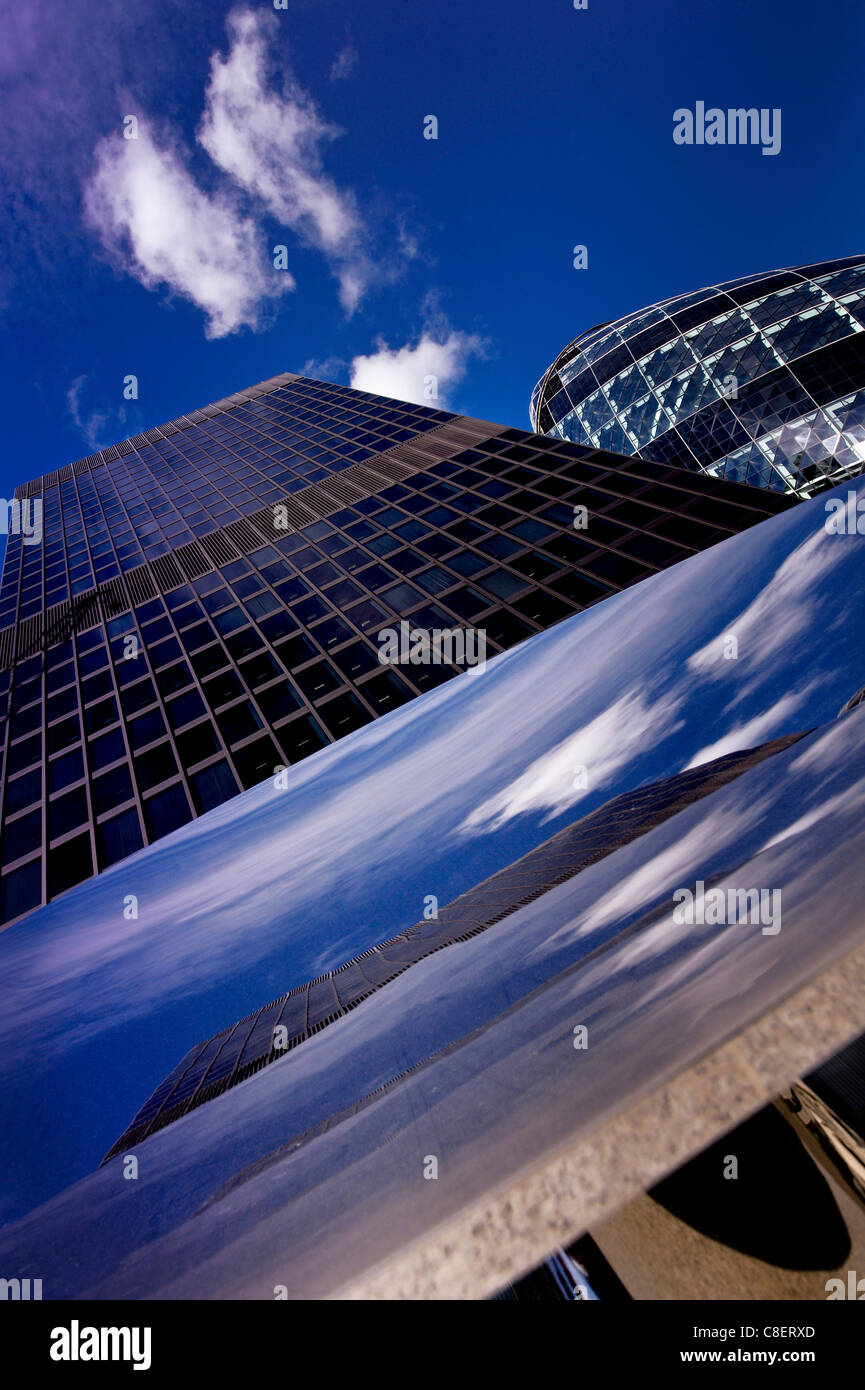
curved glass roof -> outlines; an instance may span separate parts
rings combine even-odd
[[[743,277],[666,300],[581,334],[561,351],[534,388],[529,409],[533,429],[585,445],[643,457],[752,484],[810,495],[862,471],[865,445],[865,257],[860,256]]]

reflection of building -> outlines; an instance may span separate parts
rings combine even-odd
[[[533,428],[550,435],[773,489],[798,491],[807,496],[861,472],[865,459],[865,259],[861,256],[746,277],[681,295],[581,334],[560,353],[534,389],[530,410]]]
[[[414,629],[480,628],[490,655],[784,507],[787,500],[668,468],[605,456],[492,424],[285,374],[21,486],[15,496],[44,502],[44,544],[9,535],[0,591],[0,749],[5,749],[0,921],[8,922],[292,763],[458,673],[450,665],[380,665],[376,634],[408,617]],[[574,531],[575,504],[588,508],[588,531]]]
[[[324,976],[303,984],[189,1050],[144,1105],[102,1161],[129,1150],[160,1129],[289,1054],[430,954],[477,936],[681,810],[713,792],[803,736],[794,734],[699,765],[666,780],[624,793],[564,829],[525,856],[448,903],[433,920],[420,920],[398,935],[368,948]]]

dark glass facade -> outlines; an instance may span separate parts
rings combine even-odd
[[[2,755],[0,921],[6,924],[254,784],[460,672],[448,664],[382,666],[376,634],[406,618],[415,629],[482,629],[490,655],[790,505],[791,499],[704,476],[286,374],[23,485],[15,497],[44,501],[42,544],[10,534],[0,587],[0,748]],[[588,529],[574,530],[574,508],[588,509]]]
[[[529,408],[533,429],[575,442],[639,456],[758,486],[810,496],[861,472],[865,461],[865,256],[748,276],[673,298],[583,333],[560,353],[535,387]]]

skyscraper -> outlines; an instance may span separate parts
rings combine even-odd
[[[456,674],[456,663],[381,664],[377,635],[407,619],[413,630],[481,629],[490,655],[791,504],[787,498],[668,466],[627,459],[474,419],[284,374],[16,488],[19,527],[8,538],[0,595],[0,699],[3,703],[2,866],[0,920],[6,924],[252,785]]]
[[[535,387],[529,408],[532,427],[550,435],[773,489],[809,496],[862,472],[865,453],[865,257],[859,256],[744,277],[675,297],[583,333],[560,352]]]

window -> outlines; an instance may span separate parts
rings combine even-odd
[[[91,676],[82,682],[82,696],[85,704],[112,693],[113,689],[113,683],[110,669],[106,669]]]
[[[50,762],[48,766],[48,782],[49,792],[53,794],[64,789],[84,777],[84,765],[82,749],[79,747]]]
[[[42,841],[42,822],[41,809],[37,809],[12,822],[7,822],[4,828],[2,848],[2,857],[4,864],[9,864],[40,848]]]
[[[31,764],[40,761],[42,754],[42,739],[41,733],[32,736],[10,748],[8,756],[7,770],[10,775],[27,768]]]
[[[288,764],[297,762],[322,747],[329,741],[317,719],[310,715],[302,715],[292,720],[279,730],[279,741]]]
[[[108,649],[101,645],[98,649],[88,652],[84,655],[79,655],[78,665],[80,674],[82,678],[99,670],[108,665]]]
[[[254,689],[281,674],[280,666],[276,660],[269,652],[263,651],[259,655],[244,663],[241,669],[244,679],[249,687]]]
[[[231,655],[235,660],[239,660],[255,651],[262,649],[264,644],[261,638],[254,628],[251,627],[240,632],[233,634],[225,639],[225,645]]]
[[[213,631],[208,622],[199,622],[184,631],[181,635],[182,644],[187,653],[196,651],[205,646],[214,639]]]
[[[256,785],[269,776],[273,775],[275,769],[282,761],[279,751],[273,741],[268,735],[264,735],[245,747],[232,753],[236,769],[242,785],[246,789]]]
[[[149,841],[154,841],[168,834],[175,829],[188,822],[192,817],[182,785],[178,784],[158,793],[144,803],[144,816]]]
[[[262,728],[262,723],[254,708],[249,700],[244,700],[215,715],[216,720],[225,741],[231,745],[249,736]]]
[[[205,713],[205,706],[200,694],[197,690],[192,690],[172,701],[166,706],[172,728],[177,729],[199,717]]]
[[[11,721],[11,739],[19,738],[41,728],[43,721],[41,704],[34,704],[28,709],[16,714]]]
[[[46,721],[50,722],[77,709],[78,699],[75,687],[70,687],[60,693],[49,697],[46,702]]]
[[[365,641],[358,641],[333,656],[332,660],[348,679],[355,680],[360,676],[378,668],[380,664],[376,653]]]
[[[232,670],[228,670],[219,675],[204,681],[203,687],[206,699],[211,709],[215,709],[244,693],[244,688],[236,672]]]
[[[339,688],[343,682],[340,676],[329,662],[323,660],[313,665],[305,668],[294,675],[294,679],[302,691],[313,701],[321,698],[328,693]]]
[[[92,872],[92,860],[89,833],[84,833],[50,851],[48,857],[48,896],[51,898],[89,877]]]
[[[157,684],[163,697],[167,696],[192,683],[192,676],[190,668],[186,662],[178,662],[177,664],[164,669],[156,675]]]
[[[100,871],[133,853],[143,845],[137,809],[132,807],[96,827],[97,855]]]
[[[128,767],[124,764],[92,780],[91,789],[94,813],[98,816],[131,799],[133,795],[132,782]]]
[[[360,687],[364,696],[380,715],[408,701],[414,692],[392,671],[386,670],[370,679]]]
[[[55,669],[48,671],[45,678],[45,689],[47,695],[60,690],[74,680],[75,676],[74,665],[71,661]]]
[[[65,748],[80,740],[81,735],[79,718],[76,714],[50,726],[46,732],[47,751],[49,755],[60,752]]]
[[[48,832],[51,839],[57,838],[86,823],[88,819],[87,798],[85,788],[81,786],[50,802],[48,810]]]
[[[272,724],[294,713],[302,707],[302,701],[289,681],[284,680],[259,692],[256,697],[259,705],[267,721]]]
[[[280,611],[262,620],[259,625],[260,630],[272,644],[293,631],[297,631],[297,623],[287,611]]]
[[[148,652],[154,669],[164,666],[180,657],[182,653],[181,647],[176,637],[171,637],[153,646],[148,647]]]
[[[42,873],[41,858],[4,876],[0,880],[0,920],[5,924],[40,904],[42,900]]]
[[[128,727],[130,743],[134,752],[138,750],[162,736],[166,731],[165,722],[159,709],[153,709],[131,721]]]
[[[91,706],[85,710],[84,719],[85,725],[88,735],[97,732],[116,722],[119,717],[117,703],[114,696]]]
[[[337,696],[319,709],[319,716],[335,739],[339,738],[369,722],[373,717],[355,693],[349,691]]]
[[[145,792],[174,776],[177,771],[177,765],[170,743],[166,742],[136,757],[134,761],[136,777],[140,791]]]
[[[214,619],[215,625],[221,634],[226,635],[245,625],[248,620],[242,609],[237,606],[219,614]]]
[[[190,658],[191,665],[199,679],[204,679],[228,664],[228,658],[221,645],[215,644],[192,654]]]
[[[287,669],[291,670],[306,661],[319,655],[318,649],[306,634],[299,633],[295,636],[277,644],[277,650],[280,660]]]
[[[232,772],[227,762],[221,761],[191,776],[189,780],[194,804],[199,815],[214,808],[233,796],[238,792],[239,788]]]
[[[41,799],[42,789],[42,767],[36,767],[22,776],[6,784],[5,807],[7,815],[12,814]]]
[[[183,767],[187,768],[218,752],[220,748],[219,741],[213,725],[208,719],[176,737],[177,750]]]

